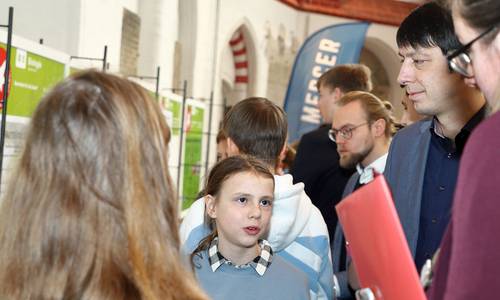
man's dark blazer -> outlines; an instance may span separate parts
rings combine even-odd
[[[387,181],[391,189],[394,202],[411,252],[413,257],[415,256],[419,232],[421,205],[423,190],[425,172],[431,137],[430,128],[432,124],[432,119],[424,119],[401,130],[395,135],[391,143],[384,173]]]
[[[432,123],[432,119],[425,119],[400,130],[394,137],[390,146],[384,172],[388,184],[391,188],[394,202],[399,217],[412,255],[414,258],[418,238],[421,202],[423,190],[423,184],[428,151],[431,137],[430,128]],[[340,295],[337,299],[351,299],[347,285],[347,271],[339,272],[340,266],[335,261],[340,259],[340,252],[343,246],[343,230],[339,224],[332,245],[332,258],[334,273],[338,281],[340,289]],[[346,186],[345,196],[351,193],[354,189],[359,176],[353,176]],[[346,268],[349,260],[347,260],[343,268]]]
[[[348,278],[347,269],[350,258],[348,257],[346,258],[343,266],[340,266],[341,254],[342,249],[345,247],[344,240],[344,235],[342,227],[340,222],[336,228],[333,240],[331,241],[332,261],[333,268],[336,279],[338,284],[337,288],[339,289],[337,297],[338,300],[347,300],[354,299],[351,294],[350,290],[348,286]],[[343,193],[343,198],[353,193],[360,178],[360,174],[356,171],[351,177],[346,185],[345,189]],[[344,271],[340,271],[341,268]]]
[[[431,130],[433,119],[427,118],[415,123],[400,130],[394,137],[391,143],[384,173],[387,181],[392,191],[393,200],[411,252],[413,257],[415,257],[419,234],[422,198],[427,161],[431,140]],[[483,118],[487,108],[483,106],[472,118]],[[469,124],[469,126],[475,126],[480,120],[475,120],[476,124]]]
[[[294,183],[303,182],[305,186],[305,192],[311,199],[314,205],[319,208],[328,227],[331,243],[335,232],[335,227],[337,223],[337,217],[334,206],[342,199],[343,190],[353,171],[347,171],[339,167],[339,157],[336,144],[328,138],[328,131],[332,126],[329,124],[324,124],[317,129],[303,135],[299,144],[295,160],[291,170],[291,173],[294,179]]]

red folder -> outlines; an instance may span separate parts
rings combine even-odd
[[[349,252],[353,260],[362,288],[370,288],[376,299],[393,300],[422,300],[426,298],[421,284],[396,211],[394,205],[390,191],[383,175],[379,175],[370,183],[360,188],[340,202],[336,207],[339,219],[349,246]]]

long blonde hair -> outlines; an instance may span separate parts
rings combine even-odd
[[[195,283],[194,276],[183,267],[180,261],[178,227],[178,205],[168,171],[167,153],[170,136],[169,129],[159,108],[138,85],[119,77],[94,71],[88,71],[72,76],[59,84],[45,96],[34,113],[27,136],[26,144],[8,187],[0,208],[0,299],[206,299]]]

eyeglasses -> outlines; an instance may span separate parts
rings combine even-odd
[[[330,140],[334,142],[338,141],[337,140],[336,137],[339,133],[344,140],[348,140],[352,138],[353,132],[356,129],[364,125],[368,125],[368,122],[366,122],[356,126],[350,127],[344,127],[338,130],[333,128],[328,131],[328,135]]]
[[[452,52],[451,54],[447,55],[448,64],[450,69],[451,70],[462,75],[466,77],[470,77],[474,76],[471,67],[470,69],[471,59],[468,52],[471,47],[473,43],[480,39],[498,27],[493,25],[492,27],[485,31],[481,34],[465,45],[458,49]]]

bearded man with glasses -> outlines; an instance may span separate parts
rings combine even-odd
[[[484,98],[475,86],[473,79],[464,83],[461,76],[449,69],[446,54],[450,54],[450,68],[463,68],[463,72],[471,71],[462,62],[467,49],[471,45],[462,46],[455,34],[451,15],[449,11],[435,3],[431,2],[416,8],[401,24],[397,33],[397,42],[402,63],[398,79],[399,83],[404,86],[417,112],[429,117],[400,130],[394,137],[390,148],[385,171],[386,178],[392,190],[394,201],[412,254],[418,271],[434,254],[439,246],[450,219],[453,196],[457,179],[459,162],[466,142],[473,129],[483,120],[486,110]]]
[[[340,160],[340,166],[349,169],[355,167],[357,171],[350,178],[344,190],[343,198],[350,194],[360,186],[371,181],[377,173],[380,174],[384,172],[388,151],[392,136],[396,130],[394,119],[391,112],[392,106],[387,102],[381,100],[371,93],[358,91],[346,93],[335,105],[332,126],[328,133],[332,142],[336,142]],[[336,228],[334,239],[332,245],[332,260],[337,284],[336,289],[339,293],[339,299],[352,297],[352,292],[348,284],[348,270],[351,265],[346,251],[344,235],[340,223]],[[349,283],[352,288],[357,288],[357,284]]]
[[[322,119],[322,125],[316,129],[303,135],[298,146],[295,159],[290,172],[294,179],[294,183],[303,182],[305,191],[315,206],[320,210],[327,225],[331,243],[334,233],[338,218],[334,208],[342,198],[343,191],[348,180],[353,173],[355,169],[344,169],[339,166],[339,157],[337,153],[336,144],[328,139],[328,131],[331,127],[333,108],[335,104],[345,93],[353,91],[372,91],[371,72],[367,66],[360,64],[344,64],[334,66],[319,77],[317,83],[317,87],[319,94],[318,106]]]

